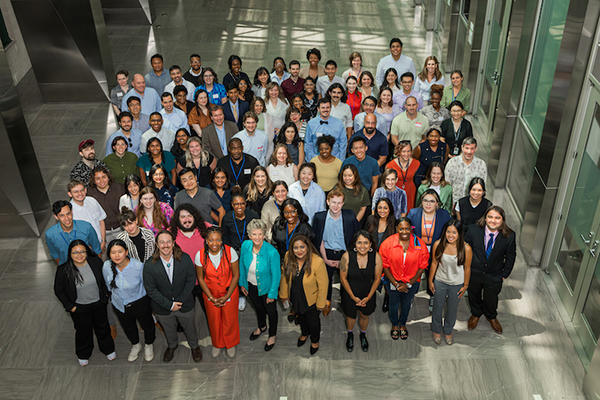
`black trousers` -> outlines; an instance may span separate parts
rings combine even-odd
[[[269,323],[269,336],[276,336],[277,332],[278,319],[278,315],[275,301],[268,303],[266,302],[268,297],[267,294],[259,296],[258,287],[249,282],[248,283],[248,298],[256,312],[257,316],[258,327],[261,328],[265,327],[267,323],[266,319],[268,315]]]
[[[484,283],[482,279],[474,278],[472,277],[469,283],[468,294],[468,299],[472,315],[476,317],[480,317],[484,314],[487,319],[495,319],[497,316],[498,296],[502,288],[502,281],[495,284]]]
[[[95,332],[100,350],[103,354],[107,355],[115,351],[115,346],[111,334],[110,327],[108,321],[106,303],[98,302],[87,305],[77,305],[76,311],[70,313],[76,332],[76,354],[79,359],[86,360],[90,358],[94,347],[93,336]]]
[[[332,297],[332,291],[333,277],[335,272],[339,270],[339,268],[330,267],[329,265],[326,265],[329,281],[328,287],[327,300],[331,301]],[[337,251],[325,249],[327,258],[333,261],[340,261],[345,251]]]
[[[314,307],[303,313],[304,314],[298,313],[298,318],[299,324],[301,328],[301,336],[310,336],[311,342],[314,343],[318,343],[320,338],[320,331],[321,327],[320,320],[320,312]]]
[[[125,312],[123,313],[113,306],[116,315],[129,341],[134,345],[139,343],[139,331],[136,320],[137,320],[144,331],[144,336],[145,344],[152,344],[155,339],[155,324],[152,317],[151,302],[149,296],[144,296],[136,301],[125,306]]]

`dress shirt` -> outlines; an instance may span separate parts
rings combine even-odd
[[[405,111],[405,102],[408,97],[412,96],[416,98],[418,103],[418,107],[417,110],[420,111],[424,106],[422,95],[413,89],[409,94],[405,94],[403,90],[395,92],[393,96],[393,103],[399,107],[401,111]]]
[[[226,132],[225,131],[224,126],[223,124],[220,128],[215,124],[214,126],[217,134],[217,138],[218,138],[222,153],[224,156],[228,155],[227,148]]]
[[[154,89],[160,96],[164,91],[165,86],[170,82],[171,82],[171,78],[169,73],[164,67],[160,75],[157,75],[153,69],[145,75],[146,86]]]
[[[115,267],[117,275],[114,280],[117,287],[112,289],[110,285],[113,280],[113,273],[111,266],[111,260],[105,261],[102,270],[105,282],[111,294],[111,302],[120,313],[125,313],[125,306],[138,300],[146,295],[146,291],[143,282],[143,263],[131,257],[127,266],[121,271]]]
[[[88,186],[92,169],[81,159],[75,166],[70,173],[70,180],[79,180],[83,182],[87,186]],[[94,158],[94,168],[100,166],[106,167],[103,161]]]
[[[101,246],[97,236],[96,232],[90,223],[85,221],[73,220],[73,229],[69,232],[64,232],[59,222],[51,227],[45,232],[46,243],[53,259],[59,259],[59,264],[62,264],[66,262],[68,258],[68,250],[70,243],[76,239],[81,239],[90,246],[95,254],[101,254]]]
[[[277,75],[276,71],[273,71],[270,75],[271,82],[275,82],[278,83],[281,87],[282,82],[289,78],[291,75],[289,72],[285,71],[283,71],[283,75],[280,79]]]
[[[160,259],[171,284],[173,281],[173,274],[174,260],[172,254],[170,258],[167,262],[164,260],[162,256],[160,256]]]
[[[141,139],[143,132],[137,129],[132,128],[130,132],[130,136],[128,137],[123,133],[122,128],[115,132],[108,138],[106,146],[105,157],[113,153],[112,144],[113,140],[117,137],[121,137],[125,138],[128,144],[128,151],[134,153],[137,157],[141,157],[140,146]]]
[[[136,97],[140,98],[141,102],[142,112],[147,115],[149,115],[153,112],[159,112],[162,108],[160,97],[157,92],[151,87],[147,87],[142,95],[135,90],[130,90],[123,98],[122,103],[122,107],[126,108],[127,104],[127,100],[131,97]]]
[[[343,250],[343,251],[347,250],[344,240],[344,231],[343,220],[341,212],[337,219],[334,219],[330,212],[327,212],[324,229],[323,236],[323,240],[325,249],[337,251]]]
[[[121,197],[125,192],[124,185],[116,182],[110,184],[106,193],[101,192],[96,188],[88,188],[88,195],[96,199],[101,205],[107,216],[105,220],[105,226],[106,230],[116,229],[120,228],[119,218],[120,212],[118,205]]]
[[[189,131],[188,119],[186,113],[181,110],[177,108],[173,107],[172,113],[168,113],[164,108],[160,111],[164,121],[162,128],[177,132],[178,129],[183,128]],[[166,147],[167,150],[171,148],[172,142],[170,147]]]
[[[396,72],[399,79],[402,74],[406,72],[412,72],[414,78],[416,79],[416,69],[412,58],[406,56],[401,54],[398,60],[399,61],[395,61],[391,54],[390,55],[383,57],[379,62],[377,66],[376,73],[376,86],[379,87],[382,85],[385,76],[385,72],[390,68],[394,68]]]
[[[314,182],[311,183],[305,196],[299,181],[291,185],[289,188],[288,196],[297,200],[301,205],[304,212],[309,218],[308,224],[312,224],[314,216],[317,212],[325,210],[325,195],[323,190]]]
[[[426,78],[423,82],[417,75],[416,80],[414,87],[414,90],[419,93],[424,101],[430,101],[430,94],[431,86],[436,85],[440,85],[444,86],[444,78],[443,74],[439,80],[434,78],[431,82],[428,82]]]
[[[485,162],[481,159],[475,156],[469,165],[464,162],[462,155],[450,159],[446,164],[445,175],[446,180],[451,184],[453,192],[453,199],[460,199],[468,195],[467,191],[469,182],[475,177],[479,177],[486,181],[487,175],[487,167]]]
[[[73,215],[73,219],[85,221],[89,222],[92,226],[97,234],[99,242],[103,241],[102,240],[100,222],[106,219],[106,214],[97,200],[87,195],[84,199],[84,205],[82,206],[75,203],[74,200],[71,200]]]
[[[330,116],[337,118],[341,120],[345,128],[352,128],[353,125],[352,114],[350,107],[348,104],[341,102],[335,107],[332,102]]]
[[[427,269],[429,262],[429,252],[424,242],[419,238],[411,234],[409,240],[409,247],[405,255],[402,245],[399,242],[399,234],[395,234],[390,236],[381,243],[379,250],[379,254],[381,255],[383,268],[389,269],[396,281],[405,283],[412,279],[417,273],[419,269]],[[417,281],[421,281],[420,275]],[[417,244],[415,247],[415,240]]]
[[[410,140],[412,144],[413,150],[417,147],[422,139],[422,136],[426,133],[429,128],[428,118],[419,112],[414,120],[409,119],[405,111],[394,118],[390,130],[390,135],[397,136],[399,141],[406,140]]]
[[[194,93],[196,89],[196,86],[192,83],[186,80],[187,79],[182,79],[182,82],[178,85],[184,86],[187,90],[186,100],[193,102],[194,100]],[[166,85],[163,92],[167,92],[172,94],[174,99],[175,98],[175,94],[173,92],[175,86],[179,86],[173,81],[172,81]]]
[[[335,75],[331,81],[328,76],[325,76],[317,80],[317,92],[321,94],[322,98],[327,96],[327,92],[330,86],[335,83],[340,83],[345,90],[345,81],[340,77],[336,76]]]
[[[208,95],[209,103],[217,105],[222,105],[222,99],[227,97],[226,88],[221,84],[217,83],[213,83],[213,87],[211,91],[208,91],[205,85],[201,85],[196,89],[194,93],[194,98],[196,92],[201,89],[207,91]]]
[[[237,138],[241,140],[243,145],[244,151],[249,154],[256,158],[261,166],[266,167],[266,157],[268,146],[268,138],[265,132],[256,129],[253,135],[249,135],[246,129],[244,129],[232,137]]]
[[[305,79],[298,77],[295,83],[291,77],[283,81],[280,85],[286,97],[289,101],[293,94],[302,93]]]
[[[366,155],[363,160],[358,160],[356,156],[352,156],[346,159],[345,160],[342,165],[342,168],[349,164],[355,165],[358,170],[362,183],[369,191],[371,188],[373,183],[372,178],[380,175],[379,169],[379,165],[376,160],[372,157]]]
[[[150,129],[149,120],[149,116],[145,114],[141,113],[139,114],[139,118],[136,122],[135,117],[132,121],[132,130],[135,129],[141,131],[142,133]]]
[[[310,120],[307,124],[305,139],[305,159],[310,160],[318,154],[318,150],[316,146],[317,138],[324,135],[329,135],[336,139],[332,153],[336,157],[343,160],[345,158],[347,146],[347,135],[342,121],[337,118],[330,116],[327,120],[323,120],[320,116]]]
[[[494,248],[495,242],[499,234],[499,231],[497,230],[494,232],[491,231],[487,225],[486,224],[484,231],[485,231],[484,242],[484,249],[488,250],[487,249],[489,240],[490,240],[490,235],[493,235],[492,240],[492,249]]]
[[[385,116],[379,113],[375,112],[374,114],[377,119],[376,129],[381,132],[387,132],[387,122]],[[366,112],[361,112],[355,116],[354,121],[354,132],[357,132],[364,128],[364,120],[366,116]]]
[[[147,149],[147,143],[151,138],[156,137],[160,139],[162,145],[163,151],[167,151],[172,148],[175,138],[175,133],[171,130],[164,127],[158,133],[151,129],[143,133],[140,142],[140,153],[146,153]]]

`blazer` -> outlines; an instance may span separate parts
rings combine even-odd
[[[442,233],[443,227],[451,218],[451,217],[447,210],[439,208],[441,209],[436,210],[435,217],[435,223],[433,235],[431,245],[440,238]],[[423,209],[420,207],[416,208],[412,208],[409,212],[407,216],[412,222],[414,229],[414,234],[420,238],[422,237],[422,233],[421,229],[422,227],[421,220],[422,222]]]
[[[475,279],[486,284],[497,284],[502,282],[502,280],[508,278],[514,266],[516,255],[516,236],[513,231],[507,238],[500,234],[496,237],[496,241],[488,259],[486,256],[486,251],[485,228],[479,227],[476,223],[468,226],[465,236],[465,242],[472,246],[473,258],[471,266],[471,279]]]
[[[349,250],[351,240],[355,233],[361,229],[353,211],[349,209],[342,209],[342,214],[341,214],[344,232],[344,239],[346,250]],[[328,211],[322,211],[315,214],[313,222],[314,239],[313,242],[316,248],[320,249],[321,244],[324,232],[326,219]]]
[[[238,131],[244,130],[243,121],[243,117],[245,113],[249,111],[249,103],[242,100],[237,100],[238,110],[238,119],[237,124],[235,121],[232,110],[231,105],[229,101],[222,105],[224,113],[225,119],[226,121],[230,121],[236,123],[238,127]]]
[[[316,303],[316,308],[325,308],[326,302],[329,280],[325,264],[322,258],[313,252],[311,262],[311,274],[309,275],[305,273],[302,281],[307,303],[309,307]],[[291,290],[291,275],[289,279],[282,274],[282,276],[279,293],[280,298],[289,299]]]
[[[280,259],[278,251],[270,244],[264,241],[257,256],[256,277],[259,297],[267,294],[269,299],[277,299],[281,276]],[[240,273],[239,285],[248,289],[248,280],[247,282],[248,273],[253,257],[253,251],[252,253],[253,243],[251,240],[245,240],[242,244],[241,248],[239,265]]]
[[[55,274],[54,291],[57,298],[61,301],[67,312],[71,312],[72,308],[76,306],[77,292],[74,278],[68,279],[66,272],[66,263],[59,265]],[[100,301],[107,304],[109,293],[106,286],[102,272],[103,263],[99,257],[88,257],[87,261],[96,279],[99,290]]]
[[[181,312],[188,312],[194,309],[194,298],[192,294],[196,281],[196,276],[195,267],[189,255],[182,253],[180,261],[174,259],[173,272],[173,283],[171,284],[163,265],[161,258],[154,262],[152,257],[145,263],[143,273],[144,285],[147,293],[151,299],[151,306],[153,311],[157,314],[162,315],[166,315],[170,314],[173,302],[182,302]]]
[[[210,153],[218,160],[224,156],[220,144],[214,124],[211,124],[203,129],[202,137],[202,141],[203,149]],[[224,127],[226,138],[226,144],[228,144],[231,139],[235,134],[239,132],[238,126],[233,122],[225,120],[224,123]]]

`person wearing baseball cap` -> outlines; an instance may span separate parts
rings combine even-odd
[[[108,167],[100,160],[95,158],[94,140],[86,139],[79,144],[78,148],[81,159],[70,172],[70,181],[79,180],[83,182],[87,185],[89,181],[92,169],[98,166]]]

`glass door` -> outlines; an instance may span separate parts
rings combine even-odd
[[[600,91],[592,90],[583,122],[583,128],[588,134],[584,136],[576,152],[581,155],[579,167],[575,165],[567,186],[567,193],[573,193],[571,202],[566,201],[562,211],[562,215],[568,215],[566,219],[559,224],[557,232],[563,232],[551,256],[553,263],[550,267],[550,273],[561,299],[571,318],[575,316],[578,305],[582,307],[580,299],[582,290],[590,285],[592,271],[596,269],[597,252],[600,251],[600,195]]]
[[[491,137],[493,125],[502,70],[504,59],[504,50],[507,38],[508,24],[512,3],[512,1],[502,0],[489,1],[489,9],[487,15],[486,34],[488,38],[482,61],[482,72],[477,87],[477,96],[474,110],[482,125],[487,133],[489,140]]]
[[[598,249],[594,248],[589,250],[591,255],[589,262],[591,268],[584,268],[590,271],[590,276],[584,277],[584,290],[576,308],[577,310],[573,322],[577,333],[590,360],[592,358],[600,333],[600,264],[598,261]]]

